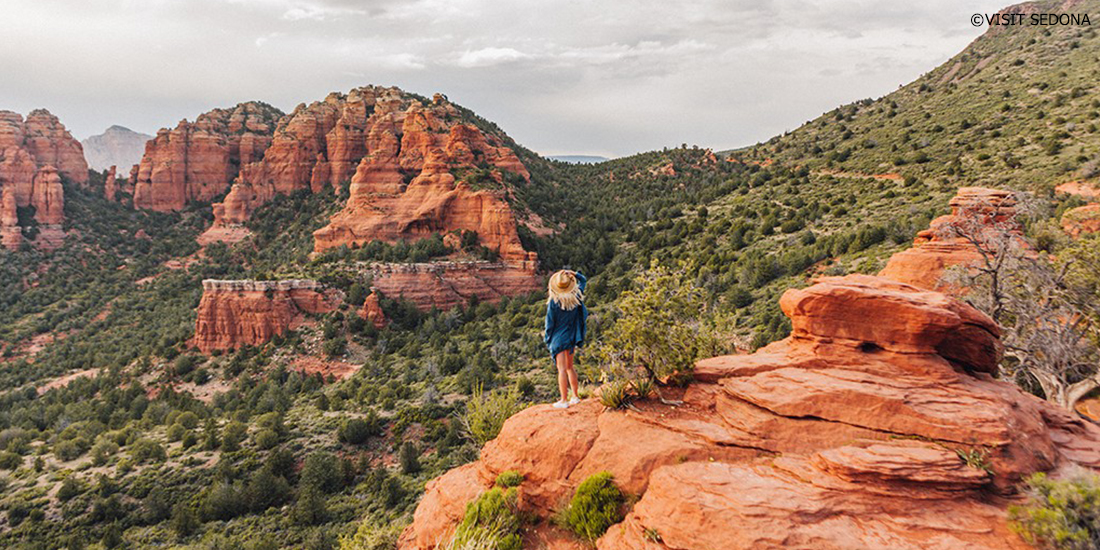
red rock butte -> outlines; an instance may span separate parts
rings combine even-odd
[[[162,128],[146,145],[144,154],[139,164],[133,167],[130,178],[134,188],[134,207],[158,211],[179,211],[192,201],[209,201],[226,192],[232,181],[238,177],[241,166],[260,160],[271,143],[274,129],[283,112],[268,105],[257,102],[247,102],[230,109],[216,109],[198,116],[194,123],[183,120],[173,129]]]
[[[208,280],[203,281],[203,295],[198,306],[195,333],[191,343],[204,353],[220,350],[234,349],[246,345],[260,345],[299,326],[308,314],[320,314],[334,310],[340,300],[326,293],[321,284],[311,280],[258,281],[250,280]]]
[[[929,228],[918,233],[911,248],[893,255],[879,275],[891,279],[928,289],[949,290],[941,280],[945,271],[952,266],[969,266],[981,260],[981,255],[973,243],[958,234],[956,228],[980,239],[983,226],[990,230],[999,229],[1016,232],[1021,231],[1015,220],[1016,199],[1011,191],[974,187],[959,188],[956,196],[950,200],[951,213],[934,219]]]
[[[613,526],[595,544],[600,549],[758,548],[1029,549],[1007,526],[1006,507],[1020,500],[1012,488],[1029,473],[1075,467],[1100,468],[1100,428],[991,376],[999,357],[998,329],[986,315],[946,295],[878,277],[851,275],[821,279],[808,289],[786,291],[780,305],[794,327],[792,335],[753,354],[710,358],[697,363],[694,382],[683,391],[684,406],[668,407],[650,399],[637,403],[638,411],[609,411],[592,399],[563,411],[545,405],[533,406],[507,420],[499,436],[485,446],[478,461],[460,467],[431,482],[398,546],[404,550],[441,548],[463,516],[466,504],[491,486],[500,472],[517,469],[526,479],[519,487],[521,507],[542,519],[527,536],[545,539],[549,517],[587,476],[609,470],[623,491],[639,498],[622,522]],[[982,457],[969,465],[959,453]],[[586,548],[581,542],[554,547]]]
[[[32,207],[39,230],[35,244],[46,249],[58,247],[64,238],[62,227],[64,219],[64,195],[63,178],[75,184],[86,185],[89,178],[81,144],[75,140],[55,116],[44,109],[31,111],[25,121],[20,114],[9,111],[0,111],[0,245],[14,250],[23,243],[22,229],[19,225],[17,208]]]

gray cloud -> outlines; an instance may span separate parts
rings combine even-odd
[[[931,0],[917,4],[899,2],[778,0],[604,0],[598,3],[573,0],[414,0],[6,0],[4,9],[6,24],[0,42],[0,107],[24,112],[37,107],[51,108],[81,138],[116,123],[149,133],[209,109],[258,98],[290,111],[298,103],[320,99],[328,92],[370,83],[395,85],[426,95],[439,91],[500,124],[520,142],[540,152],[619,155],[687,142],[721,149],[750,144],[792,128],[843,102],[883,95],[947,59],[982,31],[969,25],[972,12],[993,12],[1003,5],[985,0],[962,5],[950,0]]]

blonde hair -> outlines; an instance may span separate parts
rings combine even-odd
[[[581,302],[584,298],[575,277],[572,273],[563,270],[555,273],[550,277],[548,284],[548,305],[552,302],[557,302],[562,309],[568,311],[575,309]]]

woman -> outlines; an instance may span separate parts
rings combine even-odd
[[[583,302],[587,279],[577,271],[561,270],[552,275],[548,284],[548,299],[545,323],[545,341],[557,367],[560,398],[552,407],[563,409],[579,402],[577,374],[573,364],[575,347],[583,346],[586,333],[587,310]],[[569,399],[568,393],[571,387],[574,398]]]

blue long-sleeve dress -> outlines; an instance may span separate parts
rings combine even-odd
[[[577,307],[572,310],[565,310],[555,301],[549,301],[545,321],[545,335],[544,339],[552,358],[562,351],[573,349],[584,345],[588,312],[583,302]],[[575,275],[582,295],[586,288],[587,280],[583,274],[576,271]]]

